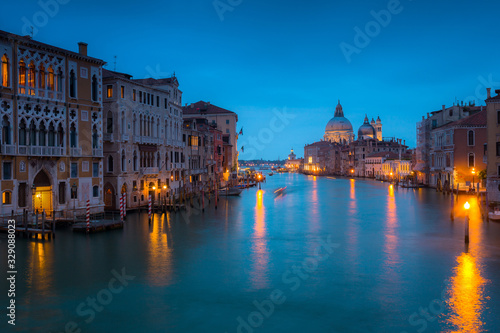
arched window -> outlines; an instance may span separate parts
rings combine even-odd
[[[42,65],[40,65],[39,68],[39,74],[38,79],[39,77],[39,81],[38,85],[39,89],[45,89],[46,87],[46,78],[45,67]]]
[[[55,136],[56,136],[54,124],[51,122],[49,126],[48,137],[48,146],[53,147],[55,146]]]
[[[107,129],[106,133],[111,134],[113,133],[113,116],[111,111],[108,111],[107,116]]]
[[[22,119],[19,126],[19,145],[23,145],[22,146],[26,145],[26,121],[23,119]]]
[[[5,144],[11,144],[11,127],[10,122],[7,116],[4,116],[2,120],[2,143]]]
[[[57,133],[58,141],[58,146],[60,147],[64,147],[64,131],[62,125],[63,124],[59,124]]]
[[[7,87],[10,85],[10,80],[9,73],[10,69],[9,66],[9,62],[8,57],[4,54],[1,59],[2,63],[1,64],[1,76],[2,86]]]
[[[11,204],[12,204],[12,192],[10,191],[4,191],[2,194],[2,203],[6,205]]]
[[[58,92],[62,92],[63,88],[62,80],[63,78],[62,70],[60,68],[57,74],[56,87],[56,89]]]
[[[36,84],[36,71],[35,66],[33,62],[31,62],[29,66],[28,73],[28,80],[29,94],[31,95],[35,95],[35,89],[34,91]]]
[[[47,81],[47,89],[53,91],[54,91],[55,84],[55,80],[54,71],[52,67],[53,66],[49,66],[48,70]]]
[[[154,132],[155,126],[155,122],[154,118],[152,118],[151,123],[150,137],[151,136],[153,136],[154,138],[155,134]]]
[[[126,160],[125,153],[126,152],[122,151],[121,158],[121,168],[122,172],[125,172],[126,170]]]
[[[137,123],[137,118],[135,113],[133,116],[133,135],[136,136],[137,134],[137,127],[136,129]]]
[[[25,88],[26,84],[26,65],[24,61],[22,59],[19,63],[19,93],[21,94],[25,94],[26,92]]]
[[[143,136],[143,118],[141,114],[139,117],[140,120],[139,125],[139,132],[140,134],[138,135]]]
[[[137,153],[138,152],[134,151],[133,160],[133,167],[134,171],[137,171]]]
[[[93,196],[94,198],[99,197],[99,187],[100,186],[96,185],[94,186],[93,187]]]
[[[36,146],[37,139],[36,137],[36,133],[37,131],[36,126],[33,120],[32,120],[30,124],[29,133],[30,139],[30,143],[32,146]]]
[[[72,123],[70,129],[70,147],[73,147],[71,148],[77,147],[77,136],[76,127],[74,123]]]
[[[469,130],[468,133],[468,146],[474,146],[475,144],[475,134],[473,130]]]
[[[156,126],[156,137],[160,138],[158,137],[160,137],[159,133],[160,135],[160,121],[161,120],[157,119]]]
[[[92,139],[92,146],[95,150],[95,148],[99,148],[98,141],[98,133],[96,125],[95,124],[93,128]]]
[[[75,98],[76,98],[76,78],[74,70],[72,70],[70,71],[69,80],[69,90],[70,97]]]
[[[160,160],[161,160],[159,151],[157,154],[157,167],[160,168],[161,167],[160,162],[161,164]]]
[[[44,123],[42,122],[41,122],[39,130],[39,138],[38,142],[39,146],[45,146],[46,144],[46,128]]]
[[[475,157],[474,153],[469,153],[468,160],[469,164],[469,168],[471,168],[475,167]]]
[[[108,158],[108,172],[113,172],[114,168],[113,163],[113,157],[110,155]]]
[[[93,101],[97,101],[98,99],[98,83],[97,79],[95,75],[93,75],[92,80],[92,99]]]

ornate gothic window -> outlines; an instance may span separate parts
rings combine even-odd
[[[9,64],[9,60],[5,53],[1,59],[1,78],[2,86],[7,87],[10,85],[10,81],[9,72],[10,71]]]

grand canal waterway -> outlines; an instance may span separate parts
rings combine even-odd
[[[129,214],[123,230],[91,235],[74,234],[71,230],[58,230],[55,241],[17,239],[17,315],[15,328],[8,327],[5,315],[0,325],[9,331],[58,332],[154,332],[475,332],[499,332],[500,325],[500,223],[483,222],[475,197],[460,197],[454,223],[450,219],[450,197],[425,189],[418,190],[395,188],[384,182],[313,177],[295,174],[269,176],[261,191],[255,188],[244,191],[241,197],[221,198],[217,211],[212,204],[203,213],[158,215],[149,226],[146,214]],[[471,203],[470,247],[464,246],[464,219],[463,204],[467,198]],[[1,238],[2,266],[6,272],[6,234]],[[2,278],[2,307],[5,314],[7,283]],[[281,186],[287,186],[286,194],[277,196],[272,192]]]

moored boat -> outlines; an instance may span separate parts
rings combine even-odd
[[[488,214],[488,218],[491,220],[496,221],[500,221],[500,211],[496,209],[495,210],[494,212],[489,212]]]
[[[241,194],[242,190],[242,189],[236,187],[232,187],[232,188],[219,189],[218,193],[220,194],[218,195],[233,196],[238,196]]]

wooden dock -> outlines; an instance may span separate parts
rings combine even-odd
[[[89,233],[92,233],[123,228],[123,222],[116,220],[94,220],[90,222],[88,230]],[[87,233],[87,226],[86,222],[80,222],[74,224],[72,228],[74,232],[80,232]]]

